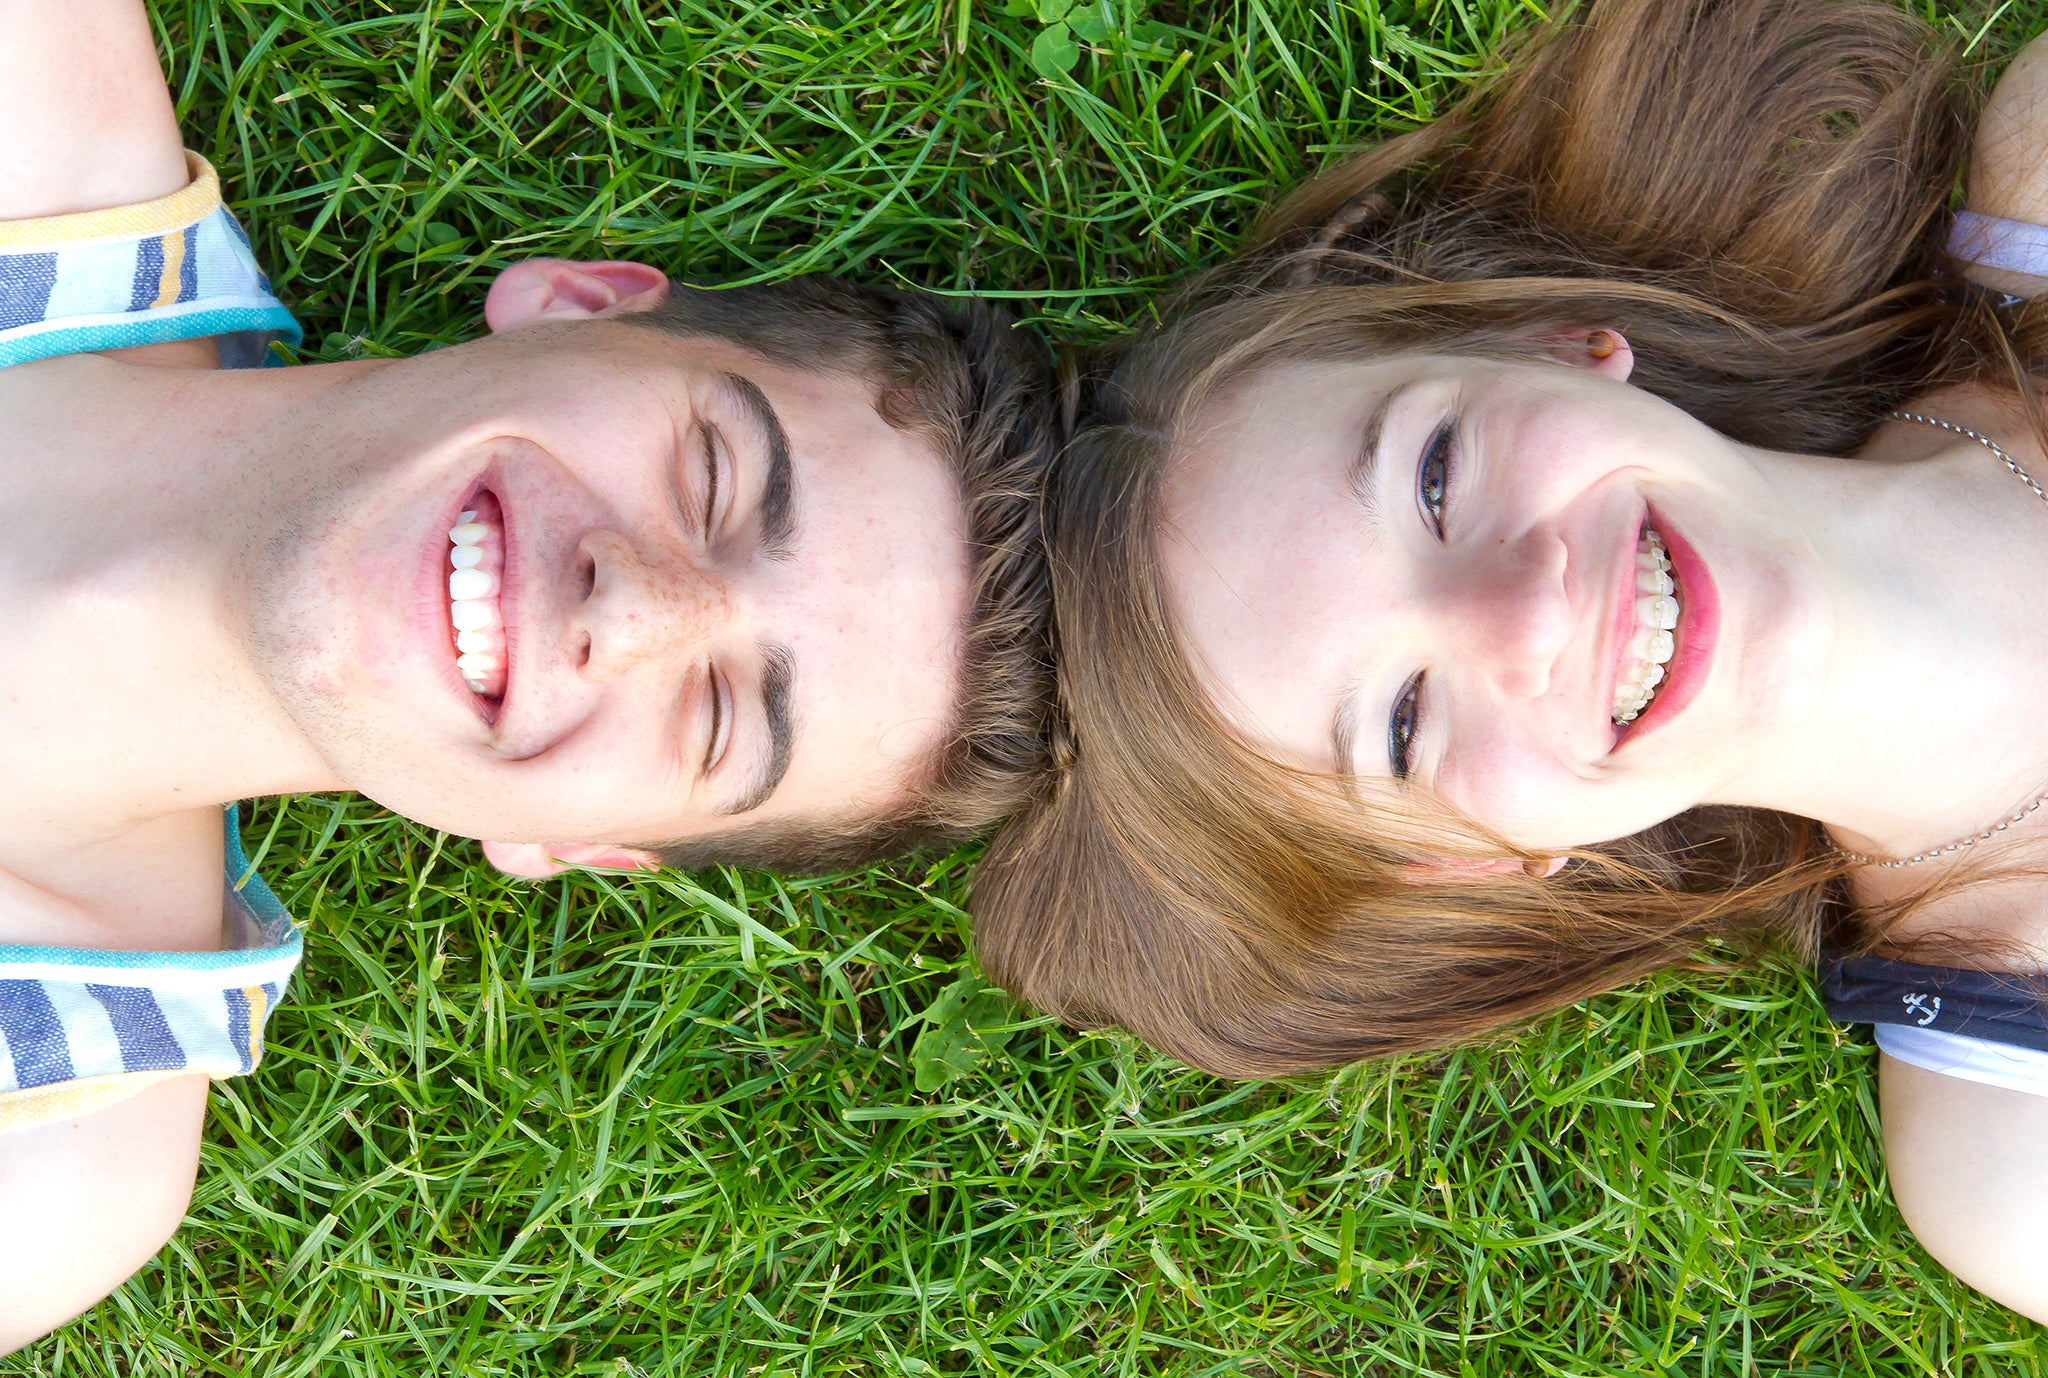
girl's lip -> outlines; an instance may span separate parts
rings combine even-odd
[[[1653,509],[1646,518],[1662,537],[1679,591],[1681,611],[1675,635],[1676,646],[1664,680],[1642,715],[1619,731],[1616,745],[1656,731],[1683,711],[1701,690],[1708,676],[1718,640],[1719,622],[1718,591],[1706,566],[1696,550]]]

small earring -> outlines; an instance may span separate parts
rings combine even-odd
[[[1617,343],[1613,332],[1603,329],[1591,331],[1586,340],[1586,353],[1595,360],[1604,360],[1616,353]]]

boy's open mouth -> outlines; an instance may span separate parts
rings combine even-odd
[[[502,509],[494,493],[481,489],[449,532],[449,621],[457,669],[472,692],[494,703],[503,698],[507,681],[507,642],[501,600],[506,548]]]

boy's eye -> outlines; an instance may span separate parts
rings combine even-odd
[[[1389,718],[1388,737],[1389,765],[1395,779],[1408,779],[1412,766],[1412,750],[1419,728],[1419,692],[1424,676],[1418,671],[1404,686],[1397,698]]]
[[[1417,489],[1419,503],[1436,536],[1441,540],[1444,535],[1444,509],[1452,476],[1453,462],[1452,454],[1456,420],[1446,420],[1433,434],[1423,453],[1418,470]]]
[[[721,761],[730,734],[731,718],[726,686],[716,671],[715,666],[707,665],[705,673],[705,690],[708,700],[708,728],[702,771],[708,775]]]
[[[708,424],[700,427],[705,473],[705,496],[703,520],[703,531],[708,539],[716,524],[717,503],[719,486],[718,447],[716,429]]]

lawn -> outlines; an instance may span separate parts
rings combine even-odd
[[[300,1374],[881,1375],[2048,1375],[2048,1334],[1951,1282],[1910,1240],[1884,1187],[1868,1031],[1831,1027],[1797,967],[1652,982],[1567,1013],[1498,1047],[1286,1084],[1235,1085],[1188,1072],[1117,1036],[1070,1036],[979,992],[962,911],[975,854],[806,882],[724,871],[530,885],[499,881],[473,848],[349,799],[259,803],[244,816],[249,849],[308,928],[307,960],[258,1075],[217,1088],[191,1220],[157,1261],[82,1321],[7,1361],[0,1375]],[[1264,201],[1344,146],[1437,108],[1499,34],[1538,17],[1511,0],[1242,0],[1144,9],[1135,1],[847,0],[843,4],[166,0],[155,8],[189,144],[212,156],[274,279],[306,323],[308,358],[411,352],[472,334],[491,273],[525,254],[637,256],[702,282],[835,270],[878,281],[1002,296],[1055,334],[1096,338],[1139,316],[1157,287],[1224,254]],[[2048,23],[2048,0],[2001,8],[1977,51],[1995,57]],[[1932,13],[1965,40],[1984,22]]]

